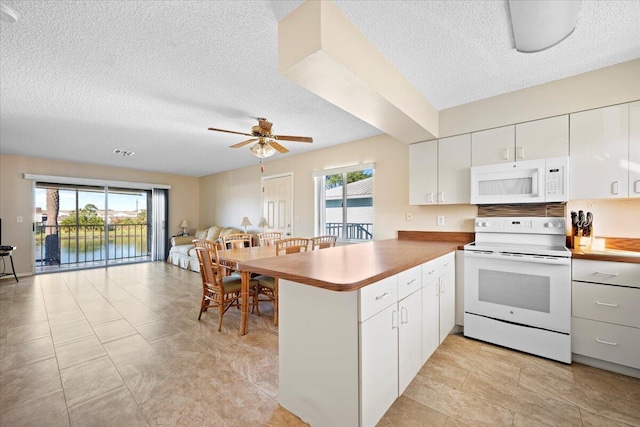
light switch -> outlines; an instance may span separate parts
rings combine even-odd
[[[17,218],[17,222],[19,223],[23,223],[23,216],[18,216]]]
[[[409,212],[407,212],[406,215],[406,221],[412,221],[413,219],[413,214]]]

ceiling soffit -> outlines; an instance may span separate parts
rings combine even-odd
[[[306,1],[278,23],[279,72],[292,81],[375,127],[405,143],[411,143],[436,138],[438,134],[438,112],[360,31],[354,25],[333,2]]]

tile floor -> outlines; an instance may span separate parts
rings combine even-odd
[[[278,405],[278,352],[277,335],[268,306],[263,317],[250,316],[249,335],[238,337],[239,312],[233,308],[225,315],[222,332],[218,333],[214,313],[205,313],[201,322],[196,321],[201,288],[198,275],[161,262],[25,277],[17,285],[9,280],[0,280],[0,426],[187,426],[303,426],[301,421]],[[423,367],[417,377],[381,420],[380,426],[626,426],[640,426],[640,380],[576,364],[568,366],[451,334]]]

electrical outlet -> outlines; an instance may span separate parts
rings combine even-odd
[[[444,226],[445,224],[445,217],[443,216],[437,216],[437,225],[440,226]]]
[[[23,223],[23,216],[18,216],[17,219],[17,223]]]
[[[407,212],[406,215],[406,221],[412,221],[413,219],[413,214],[409,212]]]

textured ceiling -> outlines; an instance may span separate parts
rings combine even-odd
[[[277,22],[297,6],[301,1],[32,1],[2,0],[21,14],[17,24],[0,23],[0,152],[198,176],[258,163],[248,150],[227,148],[244,137],[206,131],[209,126],[248,132],[258,116],[264,116],[274,123],[274,133],[313,136],[314,144],[286,143],[292,155],[381,133],[376,129],[278,75]],[[539,54],[518,54],[513,48],[507,1],[375,1],[337,1],[338,6],[437,109],[443,109],[640,57],[640,1],[583,2],[575,33],[560,45]],[[111,154],[115,147],[137,152],[130,158]]]

